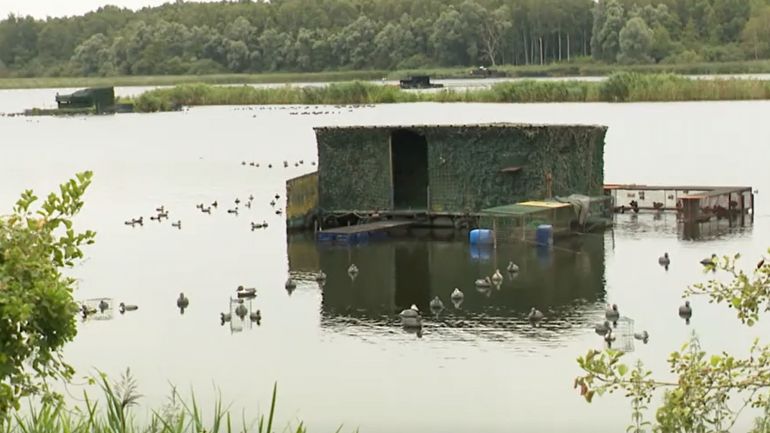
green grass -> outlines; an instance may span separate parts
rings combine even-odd
[[[201,433],[276,433],[275,414],[277,399],[277,384],[273,388],[271,402],[267,418],[263,415],[251,422],[247,421],[244,414],[240,417],[239,427],[235,427],[233,418],[229,408],[223,405],[221,398],[217,398],[210,413],[205,413],[197,402],[193,393],[189,399],[183,399],[174,388],[167,404],[163,407],[152,411],[150,421],[143,424],[136,421],[132,412],[138,405],[140,398],[136,384],[128,371],[119,383],[113,384],[102,374],[97,380],[103,395],[102,401],[93,400],[84,392],[84,406],[79,408],[67,408],[61,401],[44,399],[39,405],[30,404],[29,410],[25,414],[13,413],[0,420],[0,432],[5,433]],[[281,432],[306,433],[306,427],[301,422],[296,427],[288,426],[280,429]]]
[[[144,112],[167,111],[183,106],[218,105],[320,105],[372,104],[418,102],[534,103],[539,102],[623,102],[739,100],[770,99],[770,81],[741,79],[720,79],[698,80],[670,74],[617,73],[600,82],[571,80],[547,81],[528,80],[498,83],[489,88],[461,90],[445,89],[433,92],[417,92],[403,91],[396,87],[361,82],[335,83],[321,87],[308,87],[286,86],[275,88],[256,88],[249,86],[214,86],[206,84],[186,84],[173,87],[151,90],[127,101],[134,103],[137,111]]]
[[[104,86],[170,86],[189,83],[228,84],[286,83],[299,82],[334,82],[360,80],[378,80],[382,78],[396,80],[415,74],[426,74],[436,78],[469,78],[469,67],[457,68],[428,68],[393,71],[371,70],[349,71],[313,72],[305,73],[289,72],[246,74],[182,75],[90,77],[70,77],[0,78],[0,89],[47,88]],[[553,64],[521,66],[503,65],[496,68],[507,73],[510,77],[558,77],[581,76],[604,76],[620,71],[645,73],[714,74],[770,73],[770,60],[754,61],[680,64],[619,65],[599,63],[583,60]]]

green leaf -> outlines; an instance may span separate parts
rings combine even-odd
[[[623,364],[619,364],[621,365],[618,365],[617,369],[620,376],[624,376],[628,372],[628,368],[627,365]]]

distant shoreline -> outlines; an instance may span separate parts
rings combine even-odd
[[[274,84],[342,82],[351,81],[396,81],[412,75],[428,75],[433,79],[485,79],[470,75],[471,67],[392,71],[383,71],[373,70],[318,72],[301,73],[295,72],[244,74],[184,75],[126,76],[91,77],[8,77],[0,78],[0,89],[71,88],[106,86],[139,87],[144,86],[171,86],[193,83],[216,84]],[[770,74],[770,61],[746,61],[736,62],[681,64],[625,65],[609,65],[590,62],[582,63],[563,63],[547,65],[513,66],[507,65],[491,68],[503,73],[509,78],[561,78],[565,79],[598,76],[607,76],[615,72],[668,73],[687,75],[711,75]]]

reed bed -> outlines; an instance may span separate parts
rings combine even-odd
[[[623,72],[614,74],[602,81],[559,80],[555,81],[526,80],[498,83],[489,88],[460,90],[442,89],[426,92],[405,91],[396,87],[362,82],[335,83],[324,86],[257,88],[250,86],[214,86],[206,84],[185,84],[173,87],[150,90],[131,100],[139,112],[169,111],[184,106],[217,105],[330,105],[423,102],[526,103],[581,102],[657,102],[770,99],[770,81],[734,78],[718,79],[694,79],[672,74],[647,74]]]

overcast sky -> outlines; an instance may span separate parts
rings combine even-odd
[[[156,6],[171,1],[169,0],[0,0],[0,17],[5,18],[11,13],[22,15],[31,15],[37,18],[44,18],[47,16],[56,17],[72,15],[79,15],[97,9],[102,6],[109,4],[134,9],[138,9],[145,6]]]

